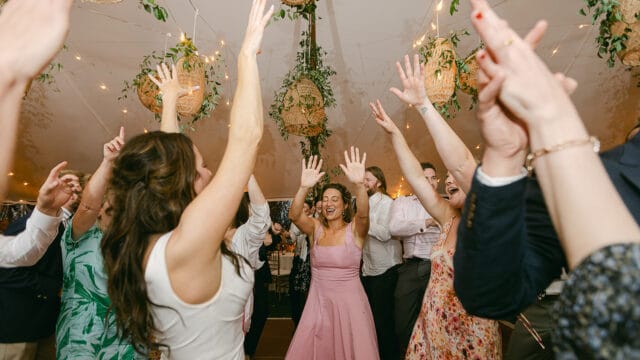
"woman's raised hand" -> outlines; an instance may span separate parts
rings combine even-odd
[[[351,182],[355,184],[361,184],[364,182],[365,170],[366,152],[363,155],[361,160],[359,150],[357,147],[351,146],[350,151],[350,157],[348,151],[345,150],[344,154],[345,158],[345,164],[339,164],[342,170],[349,180]]]
[[[302,158],[301,188],[312,188],[324,175],[326,173],[321,171],[323,160],[314,155],[309,158],[307,162]]]
[[[394,134],[399,133],[399,129],[391,119],[386,113],[379,100],[376,100],[376,103],[369,103],[372,113],[375,118],[376,122],[389,134]]]
[[[105,144],[103,148],[103,156],[106,161],[112,161],[116,158],[124,144],[124,127],[121,127],[120,130],[119,135],[109,142]]]
[[[430,102],[426,94],[424,72],[423,67],[420,63],[419,56],[415,53],[412,66],[409,56],[405,54],[404,58],[405,70],[399,62],[396,62],[396,68],[404,89],[401,91],[393,86],[390,91],[403,101],[408,104],[416,106]]]
[[[264,11],[266,4],[266,0],[254,0],[250,13],[245,35],[241,49],[242,52],[254,55],[260,52],[259,48],[263,36],[263,32],[266,25],[271,18],[274,11],[274,7],[273,4],[265,14]]]
[[[175,98],[176,99],[190,92],[199,90],[199,84],[190,88],[182,87],[178,80],[176,68],[174,64],[172,64],[170,72],[165,62],[157,66],[157,78],[148,73],[148,77],[157,85],[161,92],[164,101],[169,97]]]

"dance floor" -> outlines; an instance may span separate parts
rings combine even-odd
[[[288,347],[293,335],[294,329],[292,320],[289,318],[269,318],[266,324],[258,345],[255,356],[255,360],[269,360],[284,359]]]

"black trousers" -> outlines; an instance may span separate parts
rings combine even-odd
[[[398,340],[400,353],[405,354],[412,332],[423,302],[423,298],[430,278],[431,264],[430,260],[426,260],[415,258],[407,259],[398,269],[398,279],[394,294],[395,310],[395,329]]]
[[[539,334],[546,349],[542,349],[529,332],[524,327],[520,320],[517,321],[511,336],[505,357],[505,360],[551,360],[555,359],[551,337],[551,331],[556,326],[550,312],[553,307],[558,296],[547,296],[542,299],[538,300],[523,311],[524,315]]]
[[[252,357],[255,353],[257,347],[269,313],[268,294],[268,285],[271,280],[271,276],[268,264],[267,262],[263,267],[255,271],[255,280],[253,292],[253,311],[251,319],[251,325],[249,331],[245,336],[244,345],[245,354]]]
[[[379,352],[381,360],[396,360],[400,358],[397,339],[395,333],[394,308],[394,293],[398,277],[397,270],[400,265],[396,265],[380,275],[374,276],[362,276],[362,282],[370,304],[374,320],[378,343]]]
[[[306,301],[308,294],[308,283],[305,291],[298,290],[299,286],[296,286],[297,277],[301,267],[306,264],[301,260],[299,256],[295,256],[293,260],[293,264],[291,272],[289,276],[289,291],[291,306],[292,320],[294,323],[294,327],[298,328],[297,327],[301,317]]]

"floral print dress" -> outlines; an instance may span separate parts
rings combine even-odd
[[[131,345],[117,336],[115,319],[112,312],[107,320],[107,314],[110,302],[107,292],[107,278],[103,266],[103,260],[100,249],[102,233],[97,226],[92,227],[75,242],[72,238],[72,224],[66,228],[61,242],[63,259],[63,287],[61,311],[58,320],[56,330],[56,359],[131,359],[140,358]]]
[[[455,293],[453,285],[453,259],[454,249],[446,249],[444,245],[452,225],[458,223],[454,217],[444,225],[440,238],[434,247],[431,256],[432,267],[430,280],[423,299],[422,307],[412,333],[409,346],[406,355],[406,359],[501,359],[501,338],[497,321],[471,316],[465,311]]]

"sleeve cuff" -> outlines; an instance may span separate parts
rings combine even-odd
[[[507,177],[492,177],[483,172],[481,166],[479,166],[476,173],[477,178],[479,182],[483,185],[491,187],[498,187],[508,185],[513,183],[526,177],[528,173],[525,167],[521,168],[521,174]]]
[[[31,216],[28,221],[31,225],[43,230],[47,232],[56,232],[60,223],[62,220],[62,215],[56,217],[52,217],[45,214],[41,212],[35,207]]]

